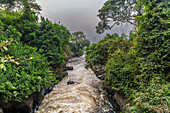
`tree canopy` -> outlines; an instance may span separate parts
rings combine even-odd
[[[27,8],[27,10],[30,9],[36,11],[41,11],[41,9],[40,4],[39,6],[36,2],[36,0],[1,0],[0,3],[2,5],[5,7],[6,7],[7,10],[12,10],[16,8],[17,6],[17,8],[22,9],[22,8],[26,10]]]
[[[109,0],[107,1],[106,1],[103,7],[99,10],[99,14],[97,15],[100,19],[101,20],[98,24],[98,26],[96,26],[96,32],[98,33],[102,33],[106,30],[108,30],[115,26],[115,25],[119,25],[121,22],[123,23],[127,22],[132,24],[135,25],[137,24],[135,22],[134,24],[135,17],[138,16],[142,15],[142,8],[140,7],[136,7],[137,3],[137,0]]]
[[[87,38],[86,40],[86,36],[82,31],[78,31],[73,33],[72,32],[72,36],[70,40],[70,45],[71,49],[75,55],[76,56],[81,56],[82,55],[84,51],[84,47],[88,47],[90,44],[90,42]]]
[[[104,4],[104,5],[98,12],[100,13],[97,15],[101,21],[98,24],[98,26],[96,26],[96,32],[100,34],[104,32],[105,30],[109,30],[113,28],[115,25],[119,25],[121,23],[128,23],[132,24],[136,29],[137,25],[138,27],[139,21],[136,20],[136,17],[140,16],[144,14],[144,4],[148,4],[151,1],[155,1],[153,0],[146,1],[144,0],[107,0]],[[167,4],[168,0],[156,0],[156,2],[163,2]]]

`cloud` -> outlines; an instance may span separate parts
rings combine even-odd
[[[103,5],[106,0],[37,0],[37,1],[42,7],[42,16],[43,16],[54,22],[59,22],[59,21],[65,26],[72,32],[79,31],[83,31],[90,40],[90,41],[94,42],[98,41],[104,37],[106,33],[115,33],[115,32],[120,34],[122,31],[120,27],[121,26],[118,26],[114,27],[111,31],[107,31],[107,32],[101,35],[98,35],[95,31],[95,27],[99,21],[98,16],[97,18],[98,11]]]

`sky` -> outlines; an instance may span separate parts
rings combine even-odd
[[[115,26],[112,30],[107,31],[102,34],[97,34],[96,32],[95,25],[96,27],[99,21],[100,21],[98,17],[97,18],[98,10],[101,9],[106,0],[36,0],[41,7],[42,8],[41,15],[46,18],[47,18],[51,21],[56,23],[60,22],[61,25],[63,25],[68,28],[68,30],[72,33],[78,31],[83,31],[86,36],[91,42],[91,43],[95,43],[102,39],[107,33],[112,34],[117,33],[119,34],[124,33],[129,34],[127,33],[131,30],[131,26],[128,24],[124,24],[119,26]]]

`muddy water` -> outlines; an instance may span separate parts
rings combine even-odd
[[[106,94],[104,90],[101,82],[90,69],[86,71],[84,64],[85,64],[84,60],[84,56],[81,56],[83,57],[71,59],[68,64],[68,66],[73,66],[73,71],[69,71],[69,72],[68,76],[63,79],[59,84],[55,86],[52,92],[45,96],[45,97],[42,103],[39,108],[38,112],[36,113],[108,113],[106,112],[111,113],[112,106],[108,101]],[[69,80],[71,84],[68,84]]]

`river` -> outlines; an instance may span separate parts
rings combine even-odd
[[[58,84],[54,87],[52,92],[46,95],[39,108],[39,110],[35,113],[114,113],[112,110],[112,106],[108,100],[106,93],[103,89],[102,81],[98,79],[91,69],[85,69],[85,60],[84,56],[81,56],[83,57],[70,59],[68,64],[66,65],[74,67],[72,71],[68,71],[68,76],[67,76]]]

